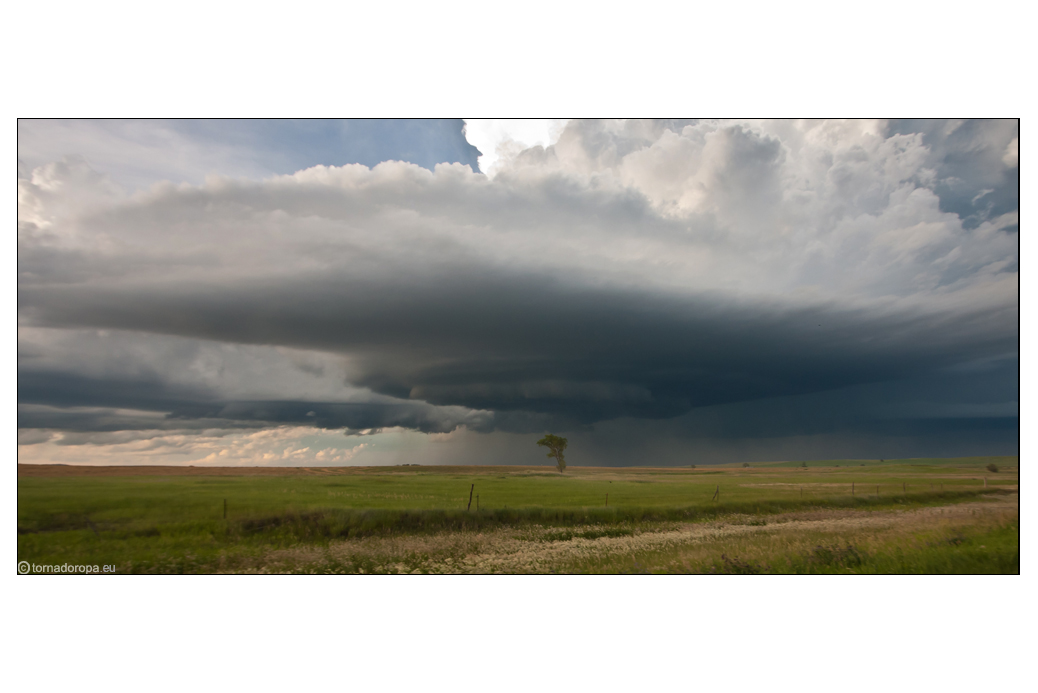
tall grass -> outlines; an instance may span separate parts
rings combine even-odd
[[[773,499],[761,501],[732,501],[667,508],[651,507],[598,507],[578,509],[534,507],[488,509],[476,511],[432,509],[420,510],[365,509],[357,510],[335,508],[305,512],[289,512],[249,518],[232,523],[227,530],[231,536],[265,535],[271,538],[313,541],[404,533],[433,533],[445,531],[476,531],[527,525],[567,527],[583,525],[607,525],[674,521],[697,522],[733,514],[750,514],[761,515],[811,509],[917,507],[1008,492],[997,489],[921,493],[883,498],[861,496],[808,499]]]

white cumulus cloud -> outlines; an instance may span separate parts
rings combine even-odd
[[[465,119],[464,133],[468,142],[480,150],[479,165],[481,172],[492,178],[499,168],[526,149],[533,147],[549,147],[557,141],[568,121],[564,119]]]

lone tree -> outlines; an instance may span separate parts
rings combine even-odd
[[[537,445],[549,448],[549,452],[547,453],[547,457],[556,459],[558,469],[560,473],[564,472],[566,466],[563,453],[568,443],[567,439],[548,433],[545,437],[538,441]]]

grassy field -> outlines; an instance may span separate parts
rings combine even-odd
[[[1016,457],[943,460],[845,460],[822,463],[770,463],[741,466],[685,468],[569,468],[563,475],[547,467],[252,468],[247,469],[18,466],[18,558],[36,564],[113,564],[118,572],[511,572],[742,572],[915,572],[934,573],[1019,572]],[[1000,466],[997,474],[984,469],[990,462]]]

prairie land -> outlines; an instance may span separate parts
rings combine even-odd
[[[117,573],[989,573],[1019,573],[1018,462],[1016,457],[906,460],[827,460],[807,464],[787,462],[684,468],[611,468],[569,467],[564,475],[549,467],[372,467],[300,468],[78,467],[39,465],[18,466],[18,559],[38,564],[113,564]]]

